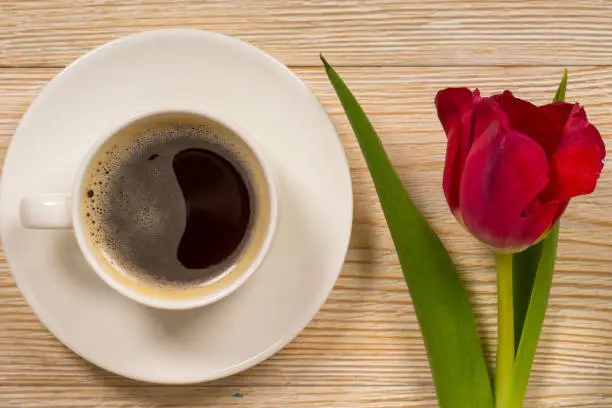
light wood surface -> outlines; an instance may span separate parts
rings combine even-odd
[[[353,237],[344,270],[326,305],[301,335],[280,353],[255,368],[233,377],[207,384],[184,387],[153,386],[127,380],[91,366],[65,348],[38,321],[21,296],[0,253],[0,407],[270,407],[435,407],[435,397],[423,346],[411,304],[367,169],[339,104],[317,61],[318,51],[325,51],[368,111],[407,187],[450,249],[473,296],[486,352],[492,358],[495,335],[495,281],[491,255],[459,226],[448,211],[440,188],[445,142],[432,102],[436,90],[448,86],[478,87],[485,94],[507,89],[541,104],[551,99],[564,65],[570,69],[569,100],[580,99],[610,146],[612,129],[612,3],[607,1],[557,2],[522,1],[486,2],[384,0],[380,1],[236,1],[232,7],[236,14],[230,15],[225,2],[95,1],[73,5],[60,1],[0,2],[0,160],[4,155],[18,121],[35,96],[60,69],[87,49],[124,34],[150,28],[185,26],[214,29],[247,39],[290,65],[306,81],[329,112],[341,135],[351,166],[356,205]],[[597,193],[573,201],[563,220],[558,264],[551,301],[531,381],[527,407],[610,407],[612,401],[612,173],[605,169]]]
[[[482,1],[446,0],[205,0],[152,0],[78,1],[73,4],[66,0],[3,0],[0,4],[0,54],[3,66],[64,66],[89,49],[112,39],[145,29],[188,27],[217,31],[242,38],[255,44],[290,65],[318,65],[318,52],[324,52],[341,65],[409,65],[424,66],[475,65],[558,65],[565,64],[598,65],[610,63],[612,35],[612,3],[606,0],[528,0]]]

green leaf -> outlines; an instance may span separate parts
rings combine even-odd
[[[516,356],[513,368],[511,402],[509,408],[520,408],[524,399],[533,362],[545,316],[551,289],[558,242],[559,226],[559,221],[544,240],[522,252],[515,254],[513,261],[513,272],[515,327]],[[566,68],[554,98],[553,102],[563,101],[565,97],[568,77],[568,72]]]
[[[539,243],[513,256],[513,288],[514,310],[515,345],[514,349],[518,350],[519,343],[521,338],[523,327],[532,293],[538,265],[540,258],[543,243]]]
[[[413,203],[388,158],[380,140],[368,118],[355,98],[340,77],[321,55],[328,76],[340,100],[358,141],[372,177],[400,262],[406,282],[410,292],[426,347],[433,378],[435,383],[440,408],[493,408],[493,399],[489,376],[468,296],[460,280],[456,269],[443,244]]]
[[[564,101],[565,99],[566,90],[568,77],[568,70],[566,69],[565,68],[563,76],[557,91],[554,98],[553,97],[553,102]]]
[[[522,334],[518,348],[512,374],[513,390],[510,404],[507,408],[521,408],[524,399],[531,370],[549,299],[556,256],[559,230],[559,222],[541,244],[541,252],[528,309],[526,315]]]

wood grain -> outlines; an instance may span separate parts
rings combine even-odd
[[[189,27],[222,32],[252,42],[289,65],[318,65],[318,52],[324,52],[338,64],[348,65],[439,66],[462,65],[608,65],[612,59],[612,2],[605,0],[559,0],[479,1],[443,0],[235,0],[229,3],[225,0],[81,0],[74,6],[66,1],[30,0],[3,0],[0,4],[0,66],[64,66],[86,51],[113,39],[142,30],[176,27]]]
[[[435,396],[429,389],[403,386],[361,387],[218,387],[193,386],[183,387],[150,386],[117,388],[81,387],[72,388],[60,387],[8,387],[0,388],[0,401],[5,400],[4,408],[40,407],[53,408],[174,408],[178,407],[189,408],[213,407],[234,408],[239,407],[262,408],[284,408],[288,407],[317,408],[429,408],[435,405]],[[581,408],[608,408],[612,402],[612,391],[603,389],[591,394],[583,387],[550,387],[552,388],[528,394],[525,408],[576,408],[575,401],[579,398]]]
[[[94,367],[72,354],[47,332],[22,299],[0,254],[0,407],[26,406],[143,407],[247,406],[260,407],[433,407],[434,395],[424,349],[410,301],[367,169],[339,104],[320,67],[294,70],[309,84],[329,112],[340,133],[351,167],[355,197],[355,221],[351,245],[343,272],[327,304],[302,334],[290,345],[268,361],[240,375],[201,386],[187,387],[154,387],[124,379]],[[479,87],[485,95],[509,87],[519,95],[543,104],[551,99],[562,71],[555,67],[428,67],[384,67],[380,68],[341,68],[340,72],[357,95],[376,126],[401,177],[451,251],[472,294],[486,348],[490,359],[495,338],[495,281],[491,254],[460,228],[447,209],[440,187],[445,141],[431,101],[437,89],[448,86]],[[595,194],[572,201],[564,220],[552,298],[534,368],[527,407],[609,407],[612,403],[612,217],[612,174],[606,169]],[[19,119],[36,94],[59,69],[0,69],[0,152],[2,158]],[[569,100],[579,99],[609,145],[612,140],[612,103],[608,98],[612,83],[612,67],[570,67]],[[230,396],[239,390],[245,398]]]

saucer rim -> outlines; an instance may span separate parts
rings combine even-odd
[[[129,35],[113,40],[91,50],[68,65],[52,78],[38,94],[22,116],[13,137],[19,135],[26,122],[31,121],[48,94],[54,89],[63,86],[62,78],[85,61],[99,57],[105,50],[160,36],[171,35],[201,36],[203,40],[225,41],[236,45],[247,46],[254,52],[293,77],[294,85],[298,86],[310,96],[320,113],[323,113],[338,136],[335,141],[342,154],[342,167],[346,169],[348,186],[347,209],[350,214],[348,225],[344,233],[344,243],[339,264],[329,268],[334,270],[333,282],[336,282],[342,270],[349,247],[354,213],[353,192],[349,165],[346,152],[331,118],[311,89],[293,71],[276,59],[257,47],[245,41],[216,32],[195,29],[169,28],[170,29],[150,30]],[[54,317],[40,305],[34,292],[27,283],[24,276],[14,272],[12,265],[11,246],[5,239],[6,222],[0,210],[0,233],[9,270],[20,292],[33,312],[46,329],[62,344],[86,361],[107,371],[131,379],[156,384],[198,384],[224,378],[246,370],[264,361],[279,351],[295,339],[314,318],[326,302],[335,285],[331,285],[319,302],[311,302],[307,319],[293,332],[259,353],[232,366],[216,371],[214,375],[186,380],[180,377],[160,377],[143,375],[135,376],[127,372],[109,366],[99,359],[91,359],[83,354],[66,333],[60,335]],[[5,157],[3,168],[13,168],[12,162],[16,160],[13,141],[12,140]],[[0,182],[0,199],[4,194],[4,184],[1,180],[14,176],[3,170]],[[4,206],[4,200],[0,204]]]

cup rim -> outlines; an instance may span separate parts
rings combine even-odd
[[[99,137],[89,149],[79,165],[73,185],[71,201],[73,228],[80,250],[91,267],[102,280],[112,288],[122,295],[144,305],[158,309],[177,310],[186,310],[209,305],[222,299],[233,293],[251,277],[263,261],[270,247],[276,231],[278,214],[278,196],[277,187],[274,175],[260,148],[250,135],[241,127],[224,119],[210,111],[204,112],[192,109],[160,109],[140,113],[132,116],[113,128],[103,136]],[[267,186],[269,205],[268,225],[260,250],[241,275],[225,286],[213,293],[196,297],[183,299],[162,299],[138,291],[121,282],[110,274],[93,253],[90,242],[86,234],[81,215],[82,209],[82,202],[81,198],[85,187],[84,180],[92,161],[98,152],[105,144],[109,140],[121,130],[138,121],[149,117],[163,114],[179,114],[195,115],[216,123],[228,129],[240,138],[248,147],[255,157],[263,173]]]

